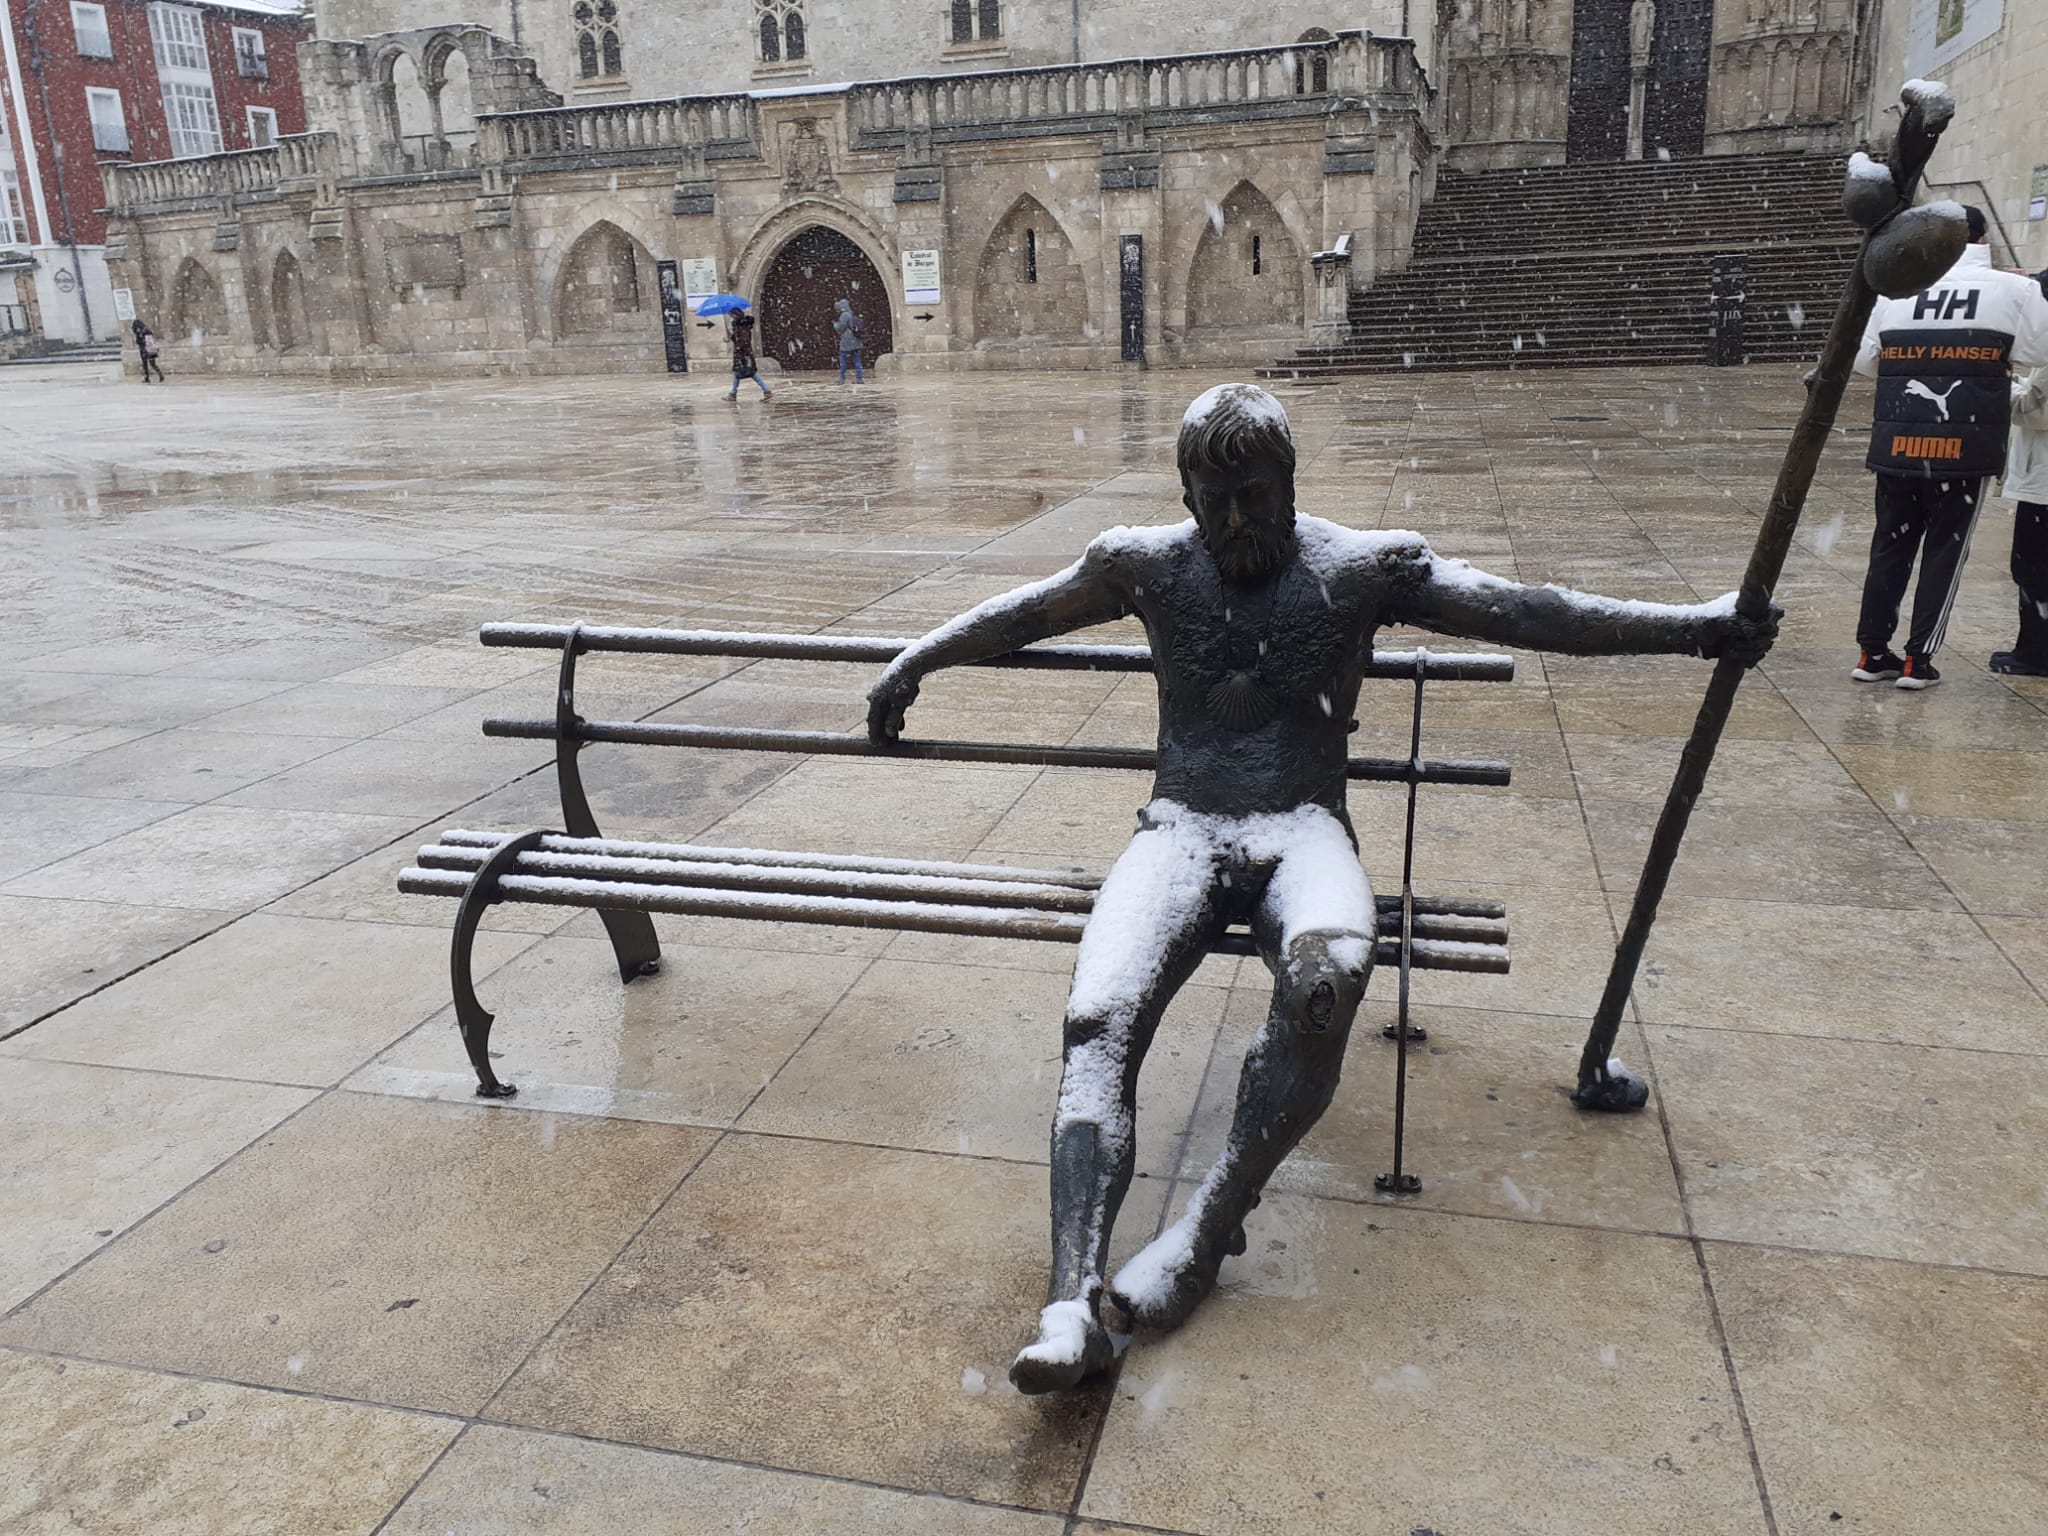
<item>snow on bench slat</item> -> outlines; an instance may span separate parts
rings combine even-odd
[[[1014,881],[1025,885],[1094,888],[1100,880],[1077,871],[1055,871],[919,859],[663,843],[602,838],[578,838],[549,833],[539,846],[550,852],[602,854],[608,856],[795,868],[809,868]],[[494,849],[517,834],[451,828],[440,834],[439,843]]]
[[[586,625],[579,629],[583,651],[822,660],[889,663],[916,641],[911,638],[711,631]],[[1078,668],[1140,672],[1152,669],[1149,647],[1094,644],[1037,645],[978,664],[1024,668]],[[1491,653],[1445,653],[1432,650],[1426,653],[1425,675],[1455,680],[1503,680],[1513,677],[1513,657]],[[493,623],[482,626],[478,636],[484,646],[562,649],[577,626],[562,624]],[[1375,651],[1368,676],[1412,676],[1418,651]]]
[[[718,916],[1071,943],[1078,943],[1088,920],[1078,915],[1009,908],[947,905],[820,896],[810,897],[642,885],[586,879],[507,874],[498,883],[498,900],[517,903],[656,912],[687,916]],[[1415,968],[1501,974],[1509,970],[1509,954],[1504,944],[1416,938],[1410,953]],[[461,898],[474,878],[466,872],[412,867],[401,870],[397,888],[407,894]],[[1381,937],[1375,948],[1376,964],[1387,967],[1399,960],[1399,938]]]

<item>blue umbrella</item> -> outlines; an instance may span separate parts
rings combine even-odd
[[[752,308],[749,300],[736,295],[720,293],[704,297],[694,305],[695,313],[702,317],[723,315]]]

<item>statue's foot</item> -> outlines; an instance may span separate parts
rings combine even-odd
[[[1245,1253],[1248,1239],[1240,1223],[1225,1233],[1211,1232],[1190,1213],[1149,1244],[1120,1269],[1111,1286],[1112,1299],[1136,1323],[1160,1329],[1179,1327],[1214,1287],[1224,1258]]]
[[[1581,1085],[1573,1096],[1573,1103],[1581,1109],[1614,1113],[1626,1113],[1641,1109],[1648,1102],[1649,1088],[1647,1082],[1627,1068],[1619,1058],[1610,1057],[1605,1066],[1604,1076]]]
[[[1090,1301],[1074,1299],[1055,1302],[1042,1309],[1038,1339],[1019,1353],[1009,1372],[1010,1380],[1022,1394],[1036,1395],[1069,1390],[1111,1366],[1121,1353],[1120,1343],[1101,1323]]]

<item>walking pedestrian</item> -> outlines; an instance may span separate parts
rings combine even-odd
[[[1995,674],[2048,677],[2048,368],[2036,368],[2013,380],[2013,422],[2002,492],[2018,502],[2009,570],[2018,588],[2019,626],[2013,648],[1992,654],[1988,665]],[[2048,270],[2033,279],[2048,297]]]
[[[1855,368],[1878,381],[1867,467],[1876,474],[1876,518],[1858,625],[1859,661],[1850,676],[1859,681],[1893,681],[1900,689],[1926,689],[1941,681],[1933,659],[1943,640],[1988,482],[2004,469],[2011,416],[2010,368],[2048,366],[2048,298],[2032,280],[1992,267],[1985,215],[1974,206],[1965,209],[1970,241],[1951,270],[1918,296],[1878,301],[1866,329]],[[1921,567],[1904,657],[1893,653],[1891,643],[1916,556]]]
[[[132,332],[141,362],[142,381],[145,385],[151,382],[150,373],[154,369],[158,381],[164,381],[165,377],[159,361],[160,345],[155,335],[145,323],[138,318],[132,322]]]
[[[752,315],[742,311],[734,314],[728,323],[727,338],[731,347],[733,383],[727,399],[735,401],[740,384],[745,380],[752,379],[760,389],[764,399],[772,397],[773,392],[760,377],[754,346],[755,321]]]
[[[865,381],[862,366],[861,322],[851,307],[849,299],[842,297],[836,301],[838,313],[832,325],[838,339],[839,367],[839,383],[844,383],[850,357],[857,384]]]

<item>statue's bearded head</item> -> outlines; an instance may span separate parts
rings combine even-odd
[[[1294,449],[1285,412],[1276,398],[1255,386],[1237,383],[1214,387],[1195,400],[1184,417],[1177,444],[1177,460],[1184,488],[1183,501],[1195,518],[1204,543],[1220,572],[1232,582],[1259,582],[1274,573],[1292,553],[1294,542]]]

